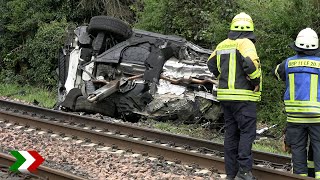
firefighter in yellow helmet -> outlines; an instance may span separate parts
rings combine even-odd
[[[290,147],[292,155],[293,172],[302,176],[308,176],[308,168],[313,171],[313,173],[309,172],[309,176],[315,176],[316,179],[320,179],[320,83],[319,79],[320,73],[320,52],[318,35],[312,28],[305,28],[298,33],[295,42],[291,43],[290,47],[297,53],[293,56],[288,58],[276,66],[274,73],[278,80],[286,81],[286,89],[283,97],[287,116],[286,137],[286,144]],[[308,140],[310,141],[309,153],[307,152]]]
[[[224,113],[225,127],[224,152],[225,168],[228,179],[241,179],[248,180],[257,179],[251,174],[253,162],[252,153],[252,145],[256,136],[256,121],[257,117],[256,108],[256,104],[261,98],[261,70],[259,58],[254,44],[256,39],[253,33],[254,29],[254,25],[252,19],[248,14],[242,12],[233,18],[227,39],[218,44],[216,48],[209,58],[207,64],[210,71],[218,78],[219,82],[217,93],[217,98],[221,103]]]

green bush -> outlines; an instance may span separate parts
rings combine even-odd
[[[55,60],[55,55],[61,45],[64,34],[64,30],[68,28],[68,24],[78,24],[88,23],[89,19],[93,16],[104,14],[117,15],[126,18],[132,17],[132,13],[129,9],[129,5],[133,2],[126,0],[120,2],[116,1],[103,1],[96,0],[92,1],[78,0],[40,0],[36,1],[32,0],[2,0],[0,10],[0,81],[6,82],[29,83],[32,85],[36,85],[40,83],[44,86],[52,87],[55,83],[54,74],[54,70],[57,65],[58,60]]]
[[[63,44],[65,37],[68,24],[66,21],[58,22],[54,21],[47,24],[42,24],[39,29],[34,38],[27,43],[24,54],[26,59],[27,59],[30,66],[26,73],[27,77],[31,80],[31,84],[41,84],[44,82],[51,87],[57,84],[57,74],[56,74],[58,51]]]
[[[27,0],[3,0],[0,9],[0,22],[2,30],[0,34],[0,52],[2,63],[1,76],[1,80],[8,82],[28,83],[37,81],[30,76],[28,72],[30,71],[30,63],[35,59],[27,59],[32,57],[28,51],[31,50],[35,51],[39,46],[32,42],[38,41],[40,40],[32,40],[38,32],[39,33],[38,29],[46,24],[56,19],[57,21],[62,20],[66,12],[57,10],[63,6],[62,0],[58,0],[54,1],[50,0],[41,0],[37,1]],[[33,43],[31,49],[29,43]],[[41,54],[50,53],[52,52],[44,52]],[[41,55],[39,54],[34,54],[34,56]],[[42,40],[45,42],[46,38]],[[56,47],[56,44],[52,45]],[[44,83],[49,81],[43,81]]]
[[[68,23],[65,21],[60,22],[54,21],[50,23],[45,23],[41,24],[34,38],[28,39],[25,45],[16,53],[10,53],[5,57],[4,62],[6,65],[7,69],[2,72],[2,77],[7,77],[2,80],[8,82],[14,82],[31,84],[36,85],[44,85],[50,87],[52,87],[57,84],[57,79],[54,77],[57,77],[55,70],[57,66],[57,56],[58,50],[63,44],[66,33],[66,27],[68,27]]]

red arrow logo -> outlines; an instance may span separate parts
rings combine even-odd
[[[36,170],[38,167],[39,166],[43,163],[44,159],[43,157],[39,155],[36,151],[28,151],[28,153],[36,160],[26,169],[31,172],[36,171]]]

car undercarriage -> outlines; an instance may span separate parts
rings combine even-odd
[[[219,103],[215,98],[217,81],[207,68],[206,62],[212,51],[198,46],[180,37],[160,34],[131,28],[121,20],[107,16],[94,16],[88,26],[80,26],[70,33],[64,46],[60,51],[58,72],[59,76],[58,101],[58,108],[65,111],[95,113],[131,121],[138,121],[141,117],[145,117],[160,120],[176,120],[188,123],[206,122],[220,124],[222,115]]]

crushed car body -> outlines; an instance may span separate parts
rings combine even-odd
[[[195,123],[204,119],[210,121],[217,121],[221,116],[220,107],[215,95],[217,82],[206,66],[206,62],[212,51],[200,47],[177,36],[169,36],[131,28],[121,20],[107,16],[94,16],[90,21],[89,25],[77,27],[69,36],[65,45],[61,50],[59,58],[59,71],[58,108],[65,111],[96,113],[136,122],[142,116],[162,120],[175,119],[185,122]]]

